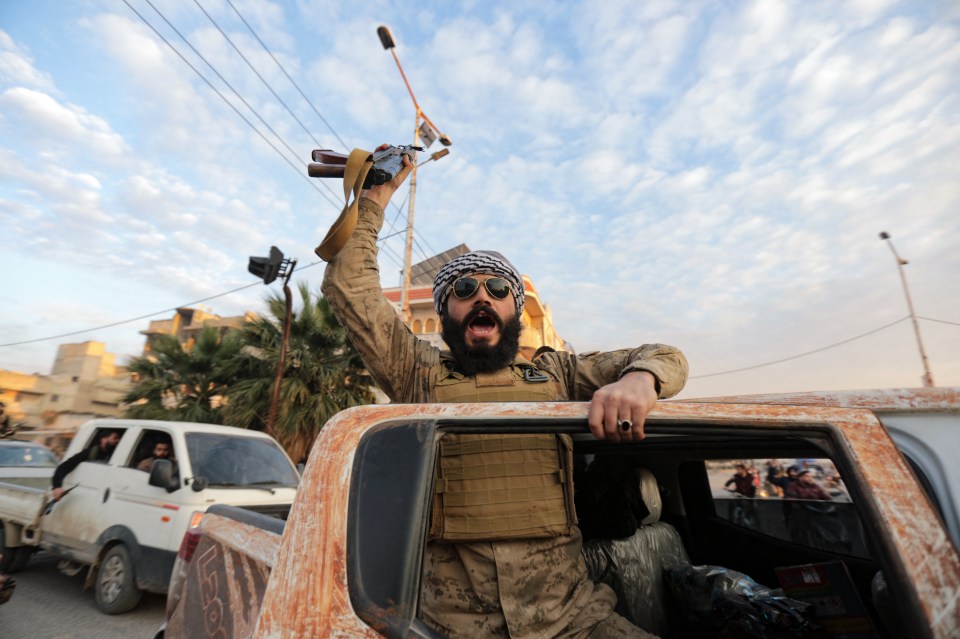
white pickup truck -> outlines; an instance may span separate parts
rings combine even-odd
[[[120,441],[107,461],[84,461],[65,477],[63,488],[70,491],[51,507],[50,480],[42,487],[0,479],[0,550],[7,573],[25,568],[32,553],[40,549],[62,558],[61,569],[71,575],[87,567],[86,589],[95,586],[96,605],[103,613],[118,614],[136,607],[143,591],[166,592],[178,548],[185,531],[198,523],[207,509],[214,504],[226,504],[285,519],[293,502],[300,477],[297,468],[273,438],[260,432],[210,424],[97,418],[80,427],[63,460],[94,446],[105,431],[121,431]],[[170,460],[156,461],[149,473],[136,467],[151,456],[157,441],[173,445]]]

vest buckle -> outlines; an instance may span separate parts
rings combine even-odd
[[[549,381],[549,377],[531,366],[524,366],[523,369],[524,381],[531,383],[544,383]]]

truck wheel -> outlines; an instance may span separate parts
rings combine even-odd
[[[2,558],[0,558],[0,573],[6,573],[10,574],[22,571],[27,565],[32,555],[32,548],[20,546],[18,547],[8,547],[5,542],[5,528],[0,521],[0,554],[2,554]]]
[[[110,548],[104,556],[99,568],[96,579],[95,596],[97,608],[102,612],[108,614],[118,614],[126,612],[134,608],[140,601],[143,591],[137,587],[133,568],[128,551],[122,543]]]

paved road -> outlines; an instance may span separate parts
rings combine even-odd
[[[151,638],[163,620],[165,601],[164,595],[146,593],[138,607],[132,612],[121,615],[104,615],[96,609],[93,591],[83,591],[83,574],[70,578],[57,571],[57,559],[41,553],[34,556],[26,570],[12,576],[18,585],[10,601],[0,607],[0,636],[4,639],[124,639]]]

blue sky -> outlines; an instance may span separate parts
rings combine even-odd
[[[305,268],[293,277],[318,289],[323,269],[312,251],[339,211],[338,182],[305,179],[309,151],[319,145],[341,150],[411,142],[414,111],[395,64],[376,36],[378,24],[392,28],[400,59],[423,110],[454,141],[450,155],[418,173],[415,260],[458,245],[500,250],[533,279],[561,334],[581,352],[659,341],[681,346],[690,360],[692,379],[681,397],[824,389],[918,386],[923,372],[894,258],[877,233],[888,230],[903,257],[922,336],[937,384],[960,386],[960,7],[955,2],[461,2],[274,2],[239,0],[70,2],[11,0],[0,5],[0,236],[5,284],[0,290],[0,369],[47,373],[59,343],[98,339],[123,358],[140,352],[148,319],[60,339],[32,341],[157,313],[254,283],[246,261],[276,245]],[[221,316],[263,309],[264,287],[255,286],[204,303]],[[403,238],[385,239],[380,261],[385,287],[399,284]],[[141,20],[135,9],[208,79],[208,85]],[[278,101],[231,45],[230,40],[284,102]],[[273,57],[311,100],[304,100]]]

